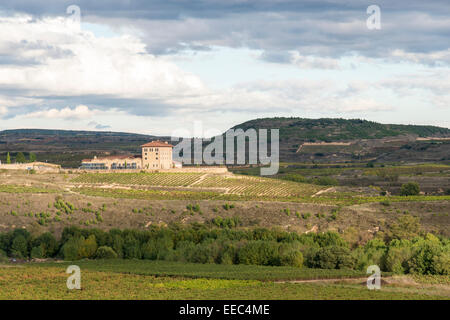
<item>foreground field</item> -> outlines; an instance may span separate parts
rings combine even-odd
[[[0,299],[208,299],[340,299],[363,299],[367,300],[384,299],[450,299],[449,282],[448,277],[435,277],[426,285],[426,278],[414,279],[405,277],[396,279],[387,278],[383,283],[381,290],[374,291],[366,289],[365,280],[343,280],[304,282],[274,282],[273,279],[324,279],[332,277],[354,277],[358,275],[344,270],[321,270],[320,274],[313,270],[297,270],[296,274],[289,272],[290,268],[239,266],[228,276],[229,266],[191,265],[145,261],[83,261],[77,263],[81,269],[82,277],[81,282],[82,290],[68,290],[65,283],[69,275],[64,272],[70,263],[58,263],[7,265],[0,266]]]

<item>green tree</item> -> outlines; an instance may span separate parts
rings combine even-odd
[[[319,249],[313,258],[309,263],[311,267],[315,268],[328,269],[345,269],[347,268],[352,269],[356,263],[356,259],[352,256],[350,251],[348,248],[336,246],[331,246],[329,247],[324,247]]]
[[[116,253],[111,247],[107,246],[102,246],[97,249],[96,256],[97,259],[114,259],[118,257]]]
[[[11,252],[13,257],[20,258],[26,258],[28,255],[28,244],[26,238],[22,235],[17,235],[13,240],[11,247]]]
[[[19,163],[25,163],[26,161],[24,154],[21,152],[19,152],[16,157],[16,162]]]
[[[403,215],[397,219],[397,222],[392,224],[390,230],[391,236],[390,234],[391,239],[407,239],[409,240],[419,235],[421,227],[419,222],[419,218],[409,215]]]
[[[401,187],[401,189],[400,194],[403,196],[409,196],[418,195],[420,192],[420,188],[418,183],[414,182],[408,182],[410,183],[403,184]]]
[[[32,241],[32,247],[35,248],[39,247],[40,252],[36,249],[35,249],[35,253],[39,253],[38,252],[42,254],[42,258],[48,258],[53,256],[56,252],[58,248],[58,243],[54,236],[49,232],[46,232],[41,235]],[[37,255],[36,258],[40,258]]]
[[[35,162],[36,160],[36,154],[32,152],[30,152],[29,155],[29,162]]]
[[[11,164],[11,159],[9,151],[7,154],[6,161],[7,164]]]
[[[79,249],[78,254],[80,258],[93,258],[95,255],[97,251],[98,245],[97,247],[96,238],[93,234],[83,241],[81,246]]]

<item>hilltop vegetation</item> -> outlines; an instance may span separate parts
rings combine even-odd
[[[367,139],[378,139],[402,135],[413,134],[420,137],[437,136],[450,136],[450,129],[433,126],[384,124],[358,119],[334,119],[330,118],[316,119],[297,118],[293,117],[289,118],[275,117],[277,118],[265,118],[248,121],[234,127],[246,130],[250,128],[258,129],[262,128],[267,129],[276,128],[280,128],[280,140],[295,140],[312,142],[319,141],[329,142],[346,140]]]

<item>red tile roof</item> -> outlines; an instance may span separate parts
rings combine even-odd
[[[155,141],[154,141],[147,143],[143,145],[140,146],[143,147],[169,147],[173,148],[173,145],[166,143],[168,142],[164,142],[157,140]]]

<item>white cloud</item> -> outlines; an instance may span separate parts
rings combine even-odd
[[[74,120],[85,119],[90,118],[99,111],[91,110],[85,105],[80,105],[72,109],[70,107],[66,107],[62,109],[56,109],[54,108],[41,111],[33,112],[25,115],[24,118],[38,118],[57,119]]]
[[[173,64],[146,53],[144,44],[137,38],[130,36],[119,36],[108,38],[95,37],[91,32],[76,32],[67,25],[65,18],[47,18],[35,21],[31,16],[0,17],[0,52],[15,55],[18,60],[33,60],[39,64],[3,65],[0,71],[0,85],[14,87],[28,90],[35,94],[61,96],[86,95],[113,95],[118,97],[163,99],[169,97],[203,93],[204,85],[196,76],[183,71]],[[11,51],[14,47],[21,50]]]
[[[332,58],[326,58],[310,56],[305,56],[301,55],[297,52],[292,54],[291,63],[303,69],[339,69],[339,60]]]
[[[131,99],[130,105],[136,99],[158,101],[158,108],[170,107],[181,112],[222,110],[226,109],[238,112],[243,109],[259,112],[281,110],[292,110],[317,108],[335,110],[341,108],[349,110],[379,110],[377,103],[362,103],[362,99],[346,100],[339,88],[340,83],[318,81],[300,80],[279,82],[273,81],[256,81],[251,84],[245,84],[219,91],[211,89],[196,76],[182,70],[173,63],[146,53],[145,45],[139,38],[127,35],[103,38],[86,31],[74,31],[64,18],[46,18],[38,20],[23,15],[0,19],[0,50],[7,54],[11,48],[21,48],[17,52],[20,58],[34,60],[39,64],[5,65],[0,69],[0,86],[13,87],[24,91],[28,97],[37,97],[49,96],[59,98],[64,103],[64,97],[108,96],[113,98],[102,109],[115,109],[114,99]],[[39,106],[46,105],[51,109],[39,110],[27,114],[27,117],[62,118],[71,118],[78,119],[90,116],[91,111],[86,107],[68,108],[60,109],[49,101],[44,101]],[[295,53],[292,60],[302,68],[338,68],[337,62],[332,59],[306,56]],[[126,111],[132,112],[134,105],[119,107]],[[358,107],[348,106],[353,101],[358,102]]]

